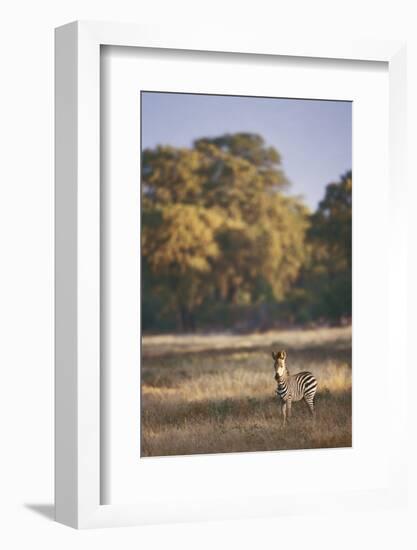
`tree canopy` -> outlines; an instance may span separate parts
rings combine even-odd
[[[317,210],[311,217],[310,227],[307,233],[306,245],[306,258],[293,294],[298,297],[295,308],[300,317],[329,319],[334,322],[343,318],[350,318],[352,306],[352,175],[350,170],[341,177],[340,181],[326,185],[325,197],[319,204]]]
[[[342,246],[349,233],[348,192],[335,184],[330,185],[317,212],[312,217],[301,200],[284,194],[289,185],[283,171],[279,151],[266,145],[261,136],[249,132],[197,139],[189,149],[164,146],[144,150],[142,156],[142,210],[143,316],[144,326],[162,326],[161,316],[172,316],[182,330],[193,330],[196,325],[196,312],[217,306],[255,305],[269,302],[283,303],[300,282],[300,277],[314,278],[321,269],[329,277],[334,271],[340,274],[347,269],[346,259],[347,249]]]

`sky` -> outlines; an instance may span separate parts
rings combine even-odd
[[[324,195],[326,185],[339,179],[341,175],[352,168],[352,102],[270,98],[206,95],[149,92],[142,92],[142,148],[152,148],[158,145],[168,145],[180,147],[190,147],[195,139],[202,137],[216,137],[227,133],[248,132],[261,134],[268,146],[274,146],[281,155],[283,169],[291,184],[287,194],[302,196],[309,207],[314,211]]]

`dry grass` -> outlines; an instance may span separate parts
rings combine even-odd
[[[142,456],[155,456],[209,453],[351,446],[351,328],[347,327],[339,329],[325,329],[278,332],[240,336],[223,334],[202,336],[152,336],[143,338],[142,383]],[[292,374],[305,369],[314,373],[320,383],[316,401],[316,419],[312,421],[303,402],[294,404],[291,423],[283,428],[278,401],[275,396],[271,350],[285,348],[288,352],[288,366]]]

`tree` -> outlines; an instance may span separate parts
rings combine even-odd
[[[159,215],[159,223],[147,225],[144,217],[142,244],[142,252],[153,274],[157,276],[156,290],[160,293],[162,285],[168,292],[168,305],[178,309],[181,320],[181,324],[184,329],[193,328],[195,324],[193,314],[195,307],[199,305],[204,297],[204,290],[203,283],[205,276],[211,269],[211,263],[219,254],[219,247],[215,237],[216,230],[222,222],[220,217],[215,211],[192,205],[179,203],[161,207],[152,214]]]
[[[142,161],[142,253],[154,280],[153,291],[159,293],[169,291],[168,305],[177,311],[183,329],[193,329],[195,325],[195,309],[205,301],[220,301],[233,304],[243,301],[253,303],[273,298],[281,301],[295,280],[304,259],[304,238],[308,223],[306,209],[298,199],[285,196],[282,191],[288,184],[282,171],[280,155],[274,148],[266,147],[262,138],[253,134],[237,134],[197,140],[191,149],[164,147],[144,151]]]
[[[335,322],[344,317],[350,317],[352,308],[351,298],[352,294],[352,282],[351,278],[352,264],[352,174],[350,170],[341,177],[340,181],[327,185],[324,198],[319,204],[317,211],[311,217],[311,224],[307,237],[308,252],[306,262],[298,280],[297,293],[299,310],[303,310],[301,303],[304,301],[304,312],[307,307],[310,311],[310,316],[315,318],[322,317]]]
[[[257,134],[245,133],[237,133],[235,134],[226,134],[222,136],[214,138],[202,138],[195,141],[194,144],[195,148],[200,151],[206,151],[210,150],[210,146],[214,146],[214,151],[222,151],[234,157],[243,159],[250,163],[258,172],[262,177],[266,185],[282,190],[290,185],[281,168],[281,157],[278,151],[272,147],[266,147],[263,138]]]

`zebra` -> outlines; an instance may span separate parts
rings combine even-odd
[[[287,355],[286,351],[279,351],[276,353],[272,352],[272,357],[274,361],[275,379],[277,382],[276,394],[281,398],[281,409],[285,426],[288,418],[291,416],[291,403],[303,399],[307,405],[313,417],[315,413],[314,408],[314,399],[317,389],[317,381],[313,375],[309,372],[300,372],[291,376],[286,366],[286,359]]]

